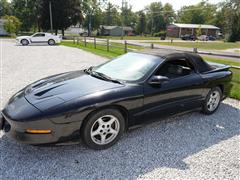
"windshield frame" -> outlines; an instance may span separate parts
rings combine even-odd
[[[108,75],[110,77],[113,79],[117,80],[124,83],[132,83],[134,84],[144,82],[149,78],[149,75],[150,77],[152,73],[159,65],[160,64],[164,61],[164,59],[160,57],[152,55],[142,53],[138,53],[130,52],[138,55],[140,56],[143,55],[149,56],[149,60],[153,61],[155,63],[152,68],[150,68],[144,76],[139,79],[135,80],[128,80],[116,78],[112,77]],[[92,70],[97,72],[97,69],[102,66],[103,66],[111,61],[115,61],[114,60],[123,56],[126,55],[125,53],[124,55],[120,56],[117,57],[113,59],[101,64],[97,66],[92,67]]]

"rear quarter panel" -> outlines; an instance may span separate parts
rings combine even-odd
[[[213,72],[201,74],[201,76],[203,80],[204,83],[203,88],[203,93],[204,97],[206,97],[209,91],[213,88],[217,86],[218,86],[222,89],[223,93],[223,98],[226,98],[229,94],[231,90],[232,86],[231,82],[232,76],[232,72],[229,70],[224,70],[226,71]]]

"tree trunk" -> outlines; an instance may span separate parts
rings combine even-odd
[[[59,30],[55,29],[55,35],[57,35],[58,31]]]
[[[62,29],[62,37],[64,37],[64,29]]]

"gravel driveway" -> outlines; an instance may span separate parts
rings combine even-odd
[[[3,136],[0,140],[0,179],[113,179],[239,179],[240,159],[240,102],[232,99],[227,99],[222,104],[216,113],[210,116],[206,116],[196,112],[164,120],[127,133],[123,137],[116,145],[109,149],[101,151],[96,151],[88,149],[81,144],[69,146],[55,146],[39,147],[20,144]],[[29,83],[43,77],[62,72],[75,70],[92,65],[96,65],[107,60],[105,59],[78,49],[60,46],[31,46],[25,47],[21,46],[17,46],[11,41],[4,40],[0,43],[2,46],[3,74],[2,99],[3,104],[7,102],[8,98],[15,92]]]

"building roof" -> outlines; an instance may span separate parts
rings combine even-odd
[[[181,28],[197,28],[201,27],[203,29],[221,29],[213,25],[199,24],[185,24],[179,23],[175,23],[173,24],[169,25],[171,26],[175,26]]]
[[[111,30],[116,28],[123,28],[121,26],[110,26],[100,25],[100,28],[102,28],[106,30]],[[124,26],[123,29],[126,31],[132,31],[133,29],[129,26]]]

